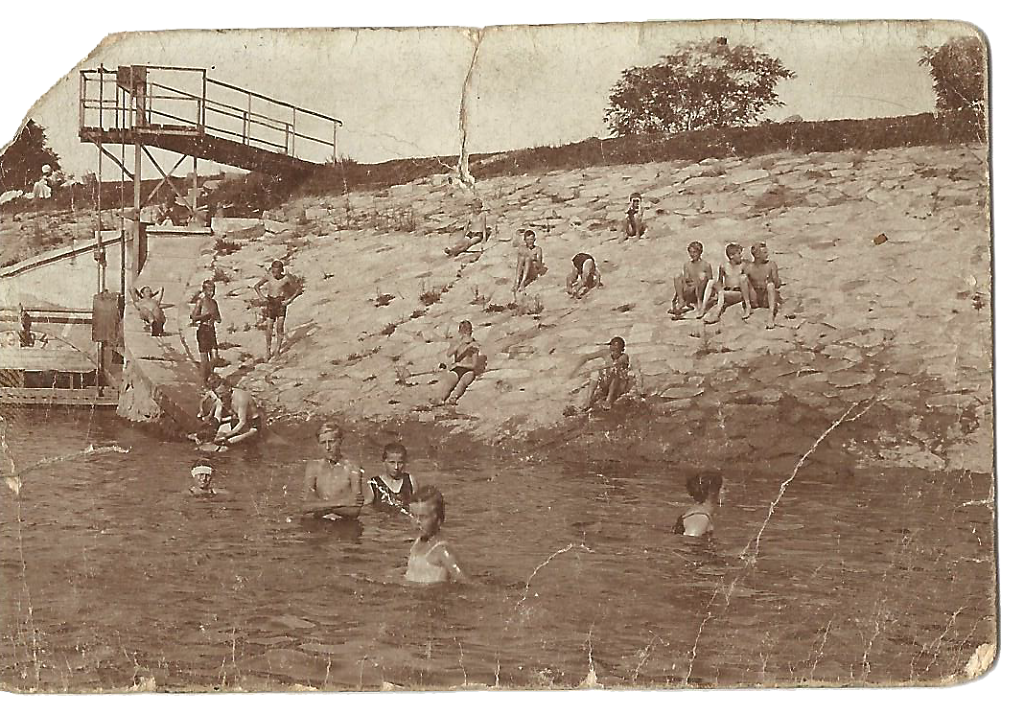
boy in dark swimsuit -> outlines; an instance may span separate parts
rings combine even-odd
[[[196,336],[200,358],[200,368],[202,377],[204,381],[212,371],[212,365],[219,357],[217,350],[218,345],[215,324],[221,322],[221,317],[218,304],[214,297],[216,289],[213,280],[207,279],[202,283],[202,293],[192,309],[190,317],[193,324],[197,326]]]
[[[480,352],[479,346],[472,336],[472,324],[465,320],[459,324],[458,337],[446,353],[446,358],[452,361],[451,369],[443,373],[441,380],[441,389],[439,398],[435,404],[442,404],[455,405],[475,378],[479,364]]]
[[[140,290],[132,292],[140,316],[149,328],[152,336],[162,336],[166,318],[161,306],[162,297],[164,292],[163,288],[154,293],[150,287],[144,286]]]
[[[405,472],[407,457],[407,449],[400,443],[389,443],[384,448],[382,458],[384,466],[384,473],[374,477],[369,481],[369,497],[366,503],[372,503],[378,507],[394,509],[409,514],[408,509],[413,493],[416,489],[416,483],[412,476]]]
[[[286,312],[288,306],[303,292],[302,287],[293,276],[285,272],[283,262],[279,260],[272,261],[269,275],[263,277],[254,287],[259,297],[265,301],[264,314],[267,329],[266,338],[267,350],[265,355],[268,362],[273,354],[271,350],[274,333],[277,335],[277,348],[273,355],[280,355],[284,340]],[[267,285],[266,294],[260,289]]]
[[[727,306],[740,302],[743,306],[743,320],[749,318],[751,311],[750,305],[751,299],[749,281],[744,271],[743,251],[741,246],[735,243],[729,243],[725,250],[727,261],[720,267],[718,280],[712,284],[702,309],[708,310],[716,291],[718,296],[717,309],[708,315],[706,322],[712,325],[720,320]]]
[[[566,277],[566,291],[570,296],[580,299],[592,289],[601,285],[601,277],[596,265],[596,260],[591,254],[581,252],[576,254],[572,260],[572,268]]]

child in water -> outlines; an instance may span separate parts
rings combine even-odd
[[[382,458],[384,466],[384,473],[374,477],[369,481],[369,494],[366,503],[372,503],[378,507],[388,507],[409,514],[408,508],[416,488],[416,484],[412,476],[405,472],[405,468],[407,460],[407,451],[404,445],[400,443],[389,443],[384,448]]]
[[[466,576],[446,541],[438,535],[445,516],[443,495],[436,487],[426,486],[416,491],[413,495],[410,504],[412,515],[420,531],[420,535],[414,542],[410,552],[405,579],[411,582],[431,584],[464,580]]]
[[[192,465],[191,474],[194,483],[189,490],[190,494],[197,496],[213,496],[225,493],[223,490],[214,489],[212,485],[213,477],[213,470],[211,462],[205,458],[201,458]]]
[[[713,531],[712,517],[719,497],[722,485],[722,476],[717,473],[697,473],[691,475],[687,480],[686,487],[695,504],[682,514],[677,521],[673,530],[674,534],[696,537],[710,535]]]

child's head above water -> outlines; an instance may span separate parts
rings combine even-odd
[[[692,474],[688,478],[686,484],[687,491],[696,503],[705,503],[709,501],[713,501],[717,499],[722,487],[722,478],[719,473],[711,472],[701,472]]]
[[[206,458],[200,458],[191,466],[191,475],[195,484],[193,488],[194,491],[207,491],[211,490],[213,477],[213,469],[210,460]]]
[[[383,450],[382,459],[388,476],[392,478],[396,478],[401,475],[404,471],[407,458],[407,449],[403,444],[395,442],[387,444]]]
[[[422,534],[429,536],[437,532],[445,519],[445,507],[443,495],[436,487],[429,485],[419,488],[414,492],[410,501],[410,510]]]

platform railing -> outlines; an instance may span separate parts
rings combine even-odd
[[[104,68],[80,71],[79,130],[136,130],[163,133],[208,134],[306,161],[338,160],[339,154],[338,139],[342,121],[241,87],[207,77],[206,69],[145,65],[145,83],[140,83],[141,91],[118,82],[118,71]]]

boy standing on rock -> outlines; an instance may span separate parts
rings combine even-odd
[[[212,371],[212,365],[219,357],[217,350],[218,345],[215,324],[221,322],[221,317],[218,304],[214,296],[216,290],[214,280],[208,279],[202,283],[202,293],[192,309],[190,317],[193,324],[197,326],[196,336],[200,358],[201,377],[204,381]]]
[[[626,219],[624,225],[624,236],[622,240],[624,242],[632,237],[641,238],[647,229],[644,220],[644,209],[642,203],[642,195],[638,192],[633,192],[630,196],[626,214]]]
[[[536,245],[536,233],[532,230],[527,230],[524,234],[524,243],[517,252],[517,264],[513,290],[513,300],[515,301],[519,291],[523,290],[529,283],[539,277],[545,271],[542,249]]]
[[[674,294],[670,311],[674,319],[680,319],[685,312],[697,308],[696,318],[700,320],[704,315],[706,302],[710,296],[705,294],[713,278],[713,270],[709,262],[702,258],[703,246],[699,241],[692,241],[687,248],[690,260],[684,267],[682,274],[674,278]]]
[[[274,333],[278,339],[275,355],[280,355],[284,341],[286,313],[288,305],[296,299],[304,290],[295,277],[285,272],[283,262],[279,260],[272,261],[269,275],[263,277],[254,287],[259,297],[265,301],[264,314],[266,321],[266,358],[268,363],[272,356],[271,349]],[[265,295],[261,289],[264,285],[268,287]]]
[[[769,308],[769,314],[766,329],[774,329],[779,300],[779,290],[781,283],[779,276],[778,267],[774,261],[770,260],[768,250],[765,241],[753,244],[751,250],[753,262],[744,264],[743,272],[749,280],[750,286],[750,300],[752,308]]]

